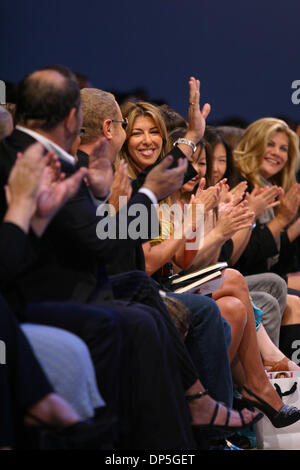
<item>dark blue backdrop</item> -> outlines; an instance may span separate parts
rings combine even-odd
[[[162,98],[181,113],[186,114],[187,81],[190,74],[201,78],[203,101],[209,101],[212,105],[211,121],[220,120],[229,115],[241,115],[249,121],[264,116],[283,114],[300,121],[300,105],[293,105],[291,101],[291,83],[300,78],[299,30],[300,0],[248,0],[139,0],[88,0],[84,1],[48,0],[7,0],[1,7],[1,27],[0,32],[1,62],[0,79],[17,81],[26,73],[39,66],[51,63],[60,63],[88,75],[95,87],[126,91],[138,86],[146,87],[150,99]]]

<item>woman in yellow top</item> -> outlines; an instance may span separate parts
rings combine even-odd
[[[248,405],[253,405],[262,409],[275,424],[274,417],[279,410],[283,410],[283,403],[267,379],[261,359],[257,343],[255,324],[252,307],[249,298],[249,291],[243,277],[237,271],[228,269],[226,273],[226,278],[219,292],[213,294],[222,310],[222,303],[230,302],[233,310],[239,312],[239,317],[247,320],[244,327],[242,337],[238,339],[238,355],[243,368],[244,375],[243,384],[243,396],[247,401]],[[125,159],[128,165],[128,176],[133,177],[138,175],[143,169],[161,159],[164,155],[164,149],[168,149],[168,142],[165,124],[157,107],[143,102],[139,102],[129,106],[123,116],[128,118],[127,137],[120,158]],[[178,266],[183,267],[180,260],[184,260],[186,237],[178,240],[173,236],[158,245],[144,244],[144,250],[147,274],[153,274],[166,263],[173,259]],[[208,192],[202,191],[197,202],[203,202],[203,198],[209,199],[207,195],[213,192],[213,197],[206,207],[206,211],[211,210],[218,202],[220,189],[218,186]],[[241,210],[239,222],[241,227],[246,227],[246,210]],[[249,227],[252,223],[252,217],[247,214]],[[193,220],[187,223],[193,225]]]

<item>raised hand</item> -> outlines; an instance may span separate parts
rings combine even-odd
[[[249,209],[255,213],[255,219],[259,218],[265,210],[276,207],[280,204],[280,201],[275,199],[280,195],[279,187],[275,186],[261,188],[255,187],[250,194],[246,192],[246,199],[248,203]]]
[[[132,192],[132,188],[130,180],[127,173],[127,165],[123,159],[121,161],[116,171],[115,170],[109,203],[113,205],[117,213],[120,209],[120,197],[124,196],[124,201],[130,199]]]
[[[242,199],[245,193],[247,186],[247,182],[243,181],[236,186],[230,190],[230,189],[228,184],[224,184],[222,188],[221,196],[220,201],[221,199],[221,203],[225,204],[229,203],[235,205],[237,205]]]
[[[254,212],[250,211],[247,202],[243,200],[239,205],[235,206],[229,206],[224,209],[219,215],[216,225],[215,229],[219,234],[224,241],[230,239],[234,234],[240,230],[246,229],[251,227],[255,219],[255,215]]]
[[[206,119],[210,112],[211,107],[208,103],[204,104],[204,105],[201,111],[200,106],[200,81],[191,76],[189,83],[189,100],[188,123],[188,129],[185,137],[197,144],[202,137],[203,137],[206,125]]]
[[[220,196],[220,203],[223,204],[231,203],[232,199],[232,197],[230,193],[230,189],[228,184],[224,184],[222,187],[221,193]]]
[[[17,159],[10,173],[7,184],[5,188],[6,197],[8,206],[13,204],[30,205],[33,214],[36,205],[36,201],[41,183],[41,178],[48,162],[50,153],[45,158],[44,153],[44,148],[40,143],[35,143],[26,149],[24,153],[17,153]]]
[[[82,167],[74,174],[66,179],[62,179],[61,175],[56,181],[50,183],[47,188],[44,186],[38,197],[37,203],[36,216],[40,218],[47,219],[48,223],[63,205],[71,198],[75,195],[78,190],[83,177],[87,174],[87,169]]]
[[[75,173],[66,179],[65,180],[65,175],[57,172],[49,171],[50,165],[44,169],[44,173],[42,176],[42,182],[37,199],[36,210],[32,218],[31,225],[37,235],[40,237],[54,216],[68,200],[74,196],[78,190],[83,178],[87,175],[88,169],[86,168],[81,168]],[[56,167],[57,166],[56,159],[57,157],[50,154],[50,159],[52,159]]]
[[[300,202],[300,183],[295,183],[284,195],[281,191],[279,198],[280,203],[278,206],[276,217],[282,221],[283,227],[287,225],[296,217],[298,210]]]
[[[191,196],[190,203],[195,204],[203,204],[204,208],[204,215],[212,209],[218,206],[220,195],[220,190],[221,192],[220,186],[216,185],[217,186],[212,186],[204,190],[203,179],[205,185],[205,178],[202,178],[197,189],[196,194]]]
[[[199,204],[195,204],[192,199],[188,206],[184,205],[183,220],[183,232],[186,239],[189,240],[194,237],[200,224],[204,224],[204,213],[199,210]]]
[[[89,156],[88,174],[85,177],[85,181],[96,198],[102,198],[108,195],[110,191],[113,181],[113,172],[112,165],[107,152],[108,143],[105,137],[101,136],[98,141],[94,148],[93,152]]]
[[[37,199],[43,191],[48,189],[54,182],[61,181],[65,178],[65,174],[61,172],[61,164],[57,156],[53,151],[49,151],[46,156],[46,165],[40,177],[38,194]]]
[[[52,151],[44,155],[44,148],[40,143],[36,143],[27,148],[24,154],[18,153],[17,160],[9,176],[6,194],[9,208],[5,216],[5,222],[9,221],[18,225],[27,232],[31,222],[33,226],[36,220],[38,226],[44,229],[57,211],[68,198],[75,194],[82,178],[87,171],[85,168],[67,180],[63,181],[65,175],[60,173],[60,164],[57,157]]]
[[[173,161],[173,157],[171,155],[167,155],[164,159],[149,172],[147,176],[143,187],[150,189],[156,196],[159,201],[176,192],[183,184],[184,175],[186,171],[187,167],[187,160],[179,158],[178,162],[178,166],[174,168],[170,169],[170,167]]]
[[[243,181],[230,190],[230,193],[232,197],[233,201],[233,202],[238,199],[239,200],[241,200],[243,197],[247,188],[247,182],[245,181]]]

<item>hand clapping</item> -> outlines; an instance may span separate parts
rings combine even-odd
[[[83,178],[87,173],[87,168],[82,168],[66,179],[64,174],[60,173],[60,163],[57,156],[52,151],[44,155],[44,148],[40,143],[35,143],[29,147],[22,155],[20,152],[17,156],[17,160],[9,175],[7,188],[5,188],[7,201],[9,207],[4,219],[17,225],[27,233],[30,223],[38,235],[41,235],[53,217],[68,199],[75,195]]]

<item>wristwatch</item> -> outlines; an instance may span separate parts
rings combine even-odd
[[[173,146],[175,146],[179,144],[185,144],[191,147],[192,147],[193,150],[193,154],[195,152],[197,147],[195,143],[187,139],[183,138],[181,138],[177,139],[174,143]]]

